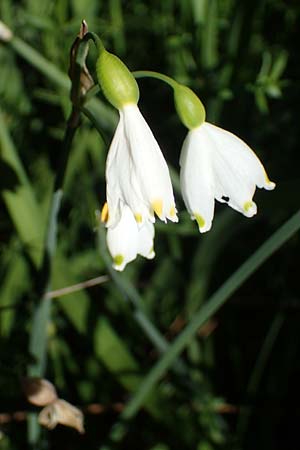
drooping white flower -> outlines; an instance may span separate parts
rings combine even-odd
[[[214,214],[214,199],[224,202],[247,217],[251,217],[256,214],[257,210],[256,204],[252,200],[256,187],[273,190],[276,184],[270,181],[262,164],[258,158],[248,145],[235,135],[209,123],[205,122],[190,130],[184,142],[180,159],[181,170],[180,175],[182,195],[188,211],[193,219],[197,221],[201,233],[210,230]]]
[[[170,220],[177,223],[176,209],[168,167],[157,142],[136,104],[130,103],[119,108],[120,119],[108,154],[106,166],[107,198],[109,213],[107,227],[114,227],[120,219],[123,205],[129,206],[137,222],[142,223],[146,221],[155,222],[154,213],[163,221]]]
[[[148,259],[154,258],[155,254],[153,249],[154,231],[154,224],[146,220],[143,224],[138,225],[134,216],[129,207],[123,204],[121,208],[121,214],[119,222],[114,226],[110,226],[107,230],[107,245],[113,260],[113,268],[119,271],[124,270],[125,266],[136,258],[138,253]]]
[[[120,221],[123,205],[127,205],[131,210],[137,223],[141,224],[147,221],[155,222],[154,213],[164,222],[168,219],[175,222],[177,221],[176,211],[172,187],[168,168],[158,144],[138,107],[139,93],[139,88],[132,74],[123,62],[116,56],[105,50],[102,44],[98,47],[100,51],[96,66],[99,85],[108,101],[119,111],[120,119],[108,153],[106,168],[107,196],[109,215],[107,227],[113,227]]]

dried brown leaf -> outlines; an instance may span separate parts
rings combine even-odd
[[[84,428],[83,423],[84,417],[82,411],[77,408],[66,401],[62,399],[57,399],[51,404],[47,406],[40,412],[39,417],[39,423],[49,429],[55,428],[57,424],[61,424],[70,427],[74,428],[80,433],[84,433]]]
[[[55,401],[58,397],[54,385],[50,382],[48,380],[36,377],[26,377],[22,379],[22,385],[23,391],[28,401],[33,404],[37,406],[45,406]]]

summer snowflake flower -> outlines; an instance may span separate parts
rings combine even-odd
[[[138,225],[131,210],[127,205],[123,205],[121,212],[121,217],[116,226],[108,228],[106,238],[109,251],[113,259],[113,268],[119,271],[122,271],[128,263],[134,260],[138,254],[143,256],[148,259],[154,258],[155,254],[153,249],[154,231],[154,227],[153,223],[145,221],[141,226]]]
[[[163,221],[170,220],[177,223],[177,217],[172,187],[168,168],[158,144],[137,105],[133,103],[123,105],[119,110],[120,119],[108,153],[106,165],[107,199],[109,214],[107,227],[113,227],[120,221],[123,205],[127,205],[131,210],[137,223],[141,224],[146,221],[155,222],[154,213]]]
[[[132,212],[137,223],[141,224],[146,221],[155,222],[154,213],[163,221],[170,220],[176,222],[177,218],[173,192],[168,168],[158,144],[137,105],[139,98],[139,88],[132,74],[119,58],[103,49],[101,49],[96,68],[99,82],[105,96],[115,108],[119,110],[120,119],[108,153],[106,167],[107,199],[109,214],[107,225],[108,228],[116,226],[121,218],[123,205],[127,205]]]
[[[206,122],[190,130],[184,142],[180,159],[181,170],[180,176],[182,195],[191,218],[197,221],[201,233],[210,230],[214,214],[214,199],[224,202],[247,217],[251,217],[257,213],[257,206],[252,200],[256,187],[263,188],[270,190],[274,189],[275,184],[269,180],[262,163],[246,143],[230,132]]]
[[[251,217],[256,214],[257,210],[256,204],[252,200],[256,187],[263,188],[270,190],[274,189],[275,184],[269,180],[264,168],[259,159],[246,143],[232,133],[211,124],[205,121],[205,109],[202,103],[195,93],[187,87],[174,82],[174,99],[177,112],[182,122],[189,130],[183,145],[180,160],[180,179],[182,195],[188,211],[192,219],[197,221],[200,232],[210,231],[214,214],[215,199],[221,202],[225,202],[234,209],[242,213],[247,217]]]

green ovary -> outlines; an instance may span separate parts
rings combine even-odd
[[[139,89],[135,79],[127,67],[117,56],[112,54],[103,49],[98,58],[96,65],[97,76],[99,84],[106,98],[115,108],[120,109],[127,104],[137,104],[139,97]]]
[[[194,129],[200,126],[205,120],[205,115],[206,115],[204,106],[200,100],[194,92],[188,87],[183,85],[177,84],[174,89],[174,98],[176,110],[183,124],[190,130]]]

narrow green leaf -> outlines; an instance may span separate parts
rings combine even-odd
[[[143,375],[141,374],[139,365],[129,351],[125,342],[114,331],[107,318],[103,317],[99,319],[95,329],[94,341],[95,353],[102,361],[107,368],[115,377],[121,385],[131,392],[135,392],[138,387],[141,383],[143,379]],[[152,414],[157,417],[161,416],[159,407],[160,403],[154,390],[149,397],[145,399],[145,407]]]
[[[227,280],[212,296],[207,302],[194,316],[187,326],[170,346],[168,351],[161,358],[144,379],[138,390],[129,402],[122,414],[123,419],[128,419],[134,416],[143,404],[146,397],[150,395],[152,390],[155,385],[171,366],[176,358],[184,349],[197,332],[198,330],[226,301],[265,261],[277,250],[296,232],[300,229],[300,211],[293,216],[283,225],[252,254]]]
[[[12,258],[7,267],[5,276],[2,282],[2,286],[0,292],[0,335],[7,337],[10,333],[16,314],[15,306],[18,300],[21,296],[28,286],[28,277],[27,267],[23,256],[16,254]]]
[[[206,8],[205,21],[203,27],[201,40],[202,48],[202,61],[203,65],[206,69],[210,69],[214,67],[218,62],[218,6],[216,0],[211,0],[206,4]]]
[[[36,266],[41,262],[45,225],[45,221],[41,216],[41,212],[33,191],[31,186],[8,131],[3,116],[0,111],[0,156],[5,165],[3,167],[4,172],[12,171],[8,180],[11,185],[2,187],[2,195],[12,220],[21,240]],[[5,174],[2,174],[2,182]],[[15,172],[15,177],[11,176]]]

